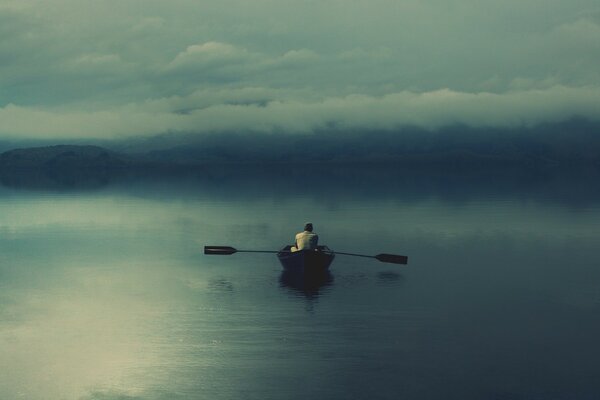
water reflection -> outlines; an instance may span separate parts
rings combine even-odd
[[[349,172],[338,179],[331,172],[312,182],[267,175],[262,177],[241,171],[239,177],[207,174],[162,180],[121,179],[97,190],[41,191],[47,185],[33,181],[13,182],[19,189],[0,187],[0,357],[6,367],[0,379],[0,398],[54,399],[265,398],[370,398],[375,387],[380,398],[459,398],[538,397],[567,398],[577,391],[586,399],[600,390],[592,372],[600,356],[599,289],[600,188],[594,180],[534,180],[537,186],[524,186],[523,180],[489,179],[489,184],[467,176],[449,180],[396,173],[371,178],[367,171],[357,177]],[[207,243],[254,249],[275,249],[290,238],[306,217],[317,222],[322,241],[334,249],[372,254],[383,252],[407,254],[412,260],[408,268],[353,258],[336,260],[331,273],[308,277],[282,272],[273,254],[206,257],[200,249]],[[568,359],[576,363],[549,363],[549,359]],[[497,392],[502,385],[512,388],[506,394]]]
[[[300,274],[288,271],[285,271],[281,273],[279,280],[281,287],[289,288],[290,292],[297,296],[303,296],[309,299],[315,299],[322,295],[328,287],[333,286],[334,278],[331,272],[327,271],[320,273],[308,274]]]
[[[396,272],[390,271],[383,271],[378,273],[378,283],[385,285],[394,285],[401,284],[404,280],[404,276]]]
[[[30,189],[54,191],[103,189],[118,187],[145,197],[164,196],[176,191],[180,197],[197,197],[202,194],[223,200],[242,196],[247,199],[312,197],[333,204],[339,199],[401,199],[407,203],[426,201],[432,198],[440,199],[446,203],[461,204],[478,199],[514,199],[550,202],[577,208],[586,207],[600,203],[600,186],[587,184],[598,180],[600,173],[596,170],[565,169],[551,170],[490,168],[473,170],[406,169],[399,166],[348,166],[324,165],[278,168],[263,166],[243,166],[236,165],[224,166],[185,169],[119,170],[80,170],[73,171],[33,170],[14,170],[0,171],[0,188]],[[310,184],[300,184],[306,175],[312,176]]]
[[[23,170],[4,170],[0,171],[0,185],[19,189],[40,190],[64,191],[77,190],[90,190],[99,189],[107,186],[116,179],[123,176],[123,172],[100,169],[51,170],[31,169]]]
[[[226,279],[218,278],[220,279],[213,279],[208,282],[208,287],[209,291],[216,292],[232,292],[234,289],[233,283],[230,281]]]

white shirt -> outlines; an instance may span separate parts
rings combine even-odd
[[[299,233],[295,236],[296,244],[298,250],[309,249],[316,249],[318,244],[318,235],[312,232],[304,231]]]

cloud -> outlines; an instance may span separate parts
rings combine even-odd
[[[538,121],[542,115],[554,120],[567,112],[591,115],[586,98],[600,85],[600,19],[596,0],[548,1],[541,10],[538,1],[529,0],[483,3],[473,0],[461,0],[450,4],[442,0],[422,1],[375,0],[369,3],[332,1],[258,0],[249,3],[239,0],[178,0],[171,5],[159,0],[146,0],[142,9],[135,3],[112,0],[90,3],[73,0],[3,0],[0,10],[0,114],[9,124],[0,126],[0,135],[41,135],[46,120],[46,135],[72,135],[113,136],[152,133],[160,129],[204,131],[227,128],[306,131],[329,123],[338,126],[366,126],[367,120],[379,127],[410,123],[428,126],[457,122],[494,125]],[[267,115],[269,110],[277,110],[282,116]],[[539,98],[534,93],[543,93],[548,98]],[[152,108],[158,115],[147,115]]]
[[[122,60],[119,54],[84,53],[75,55],[71,58],[66,60],[60,67],[63,74],[68,74],[73,78],[78,78],[78,76],[86,76],[89,84],[96,83],[88,79],[102,79],[108,76],[112,76],[119,80],[126,76],[130,77],[135,71],[135,66]]]
[[[545,71],[564,84],[583,84],[600,81],[600,70],[594,66],[600,65],[600,23],[593,18],[585,17],[559,24],[546,31],[533,34],[517,46],[523,62],[528,64],[528,76],[539,78],[541,70]]]
[[[556,28],[555,33],[559,36],[565,37],[572,43],[583,43],[597,48],[600,47],[598,40],[600,37],[600,22],[593,18],[589,18],[581,18],[573,22],[566,23]]]
[[[215,67],[239,63],[252,57],[252,55],[245,50],[226,43],[214,42],[208,42],[189,46],[185,50],[177,55],[173,61],[168,64],[167,69],[176,70],[183,68],[196,68]]]
[[[318,60],[319,57],[317,53],[312,50],[308,49],[301,49],[299,50],[291,50],[287,52],[279,58],[275,60],[275,62],[283,65],[302,66]]]
[[[173,90],[171,93],[185,95],[209,85],[215,86],[230,82],[246,83],[251,85],[258,84],[273,80],[275,75],[288,75],[290,69],[301,70],[319,62],[319,55],[310,49],[294,49],[281,54],[267,54],[246,49],[229,43],[211,41],[188,46],[180,52],[161,70],[156,73],[155,80],[163,82]],[[288,78],[288,83],[293,81]]]
[[[158,30],[164,27],[165,23],[164,19],[159,17],[143,17],[132,26],[131,31],[136,32],[145,32]]]
[[[600,121],[600,88],[554,86],[549,88],[507,92],[502,94],[486,92],[476,93],[459,92],[446,89],[421,93],[403,91],[382,96],[356,95],[318,98],[315,94],[309,101],[303,91],[295,94],[267,88],[248,88],[231,91],[222,90],[197,92],[187,97],[174,97],[154,100],[101,111],[70,111],[29,108],[10,105],[0,109],[1,136],[16,138],[28,137],[41,138],[119,138],[158,134],[169,131],[207,133],[237,131],[303,133],[334,127],[340,130],[367,129],[384,129],[391,130],[408,125],[431,129],[435,129],[454,124],[463,124],[474,127],[515,127],[533,125],[544,122],[558,122],[577,115]]]

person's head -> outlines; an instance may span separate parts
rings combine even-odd
[[[305,224],[304,229],[306,231],[311,232],[313,231],[313,227],[312,223],[309,222]]]

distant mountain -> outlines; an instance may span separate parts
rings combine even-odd
[[[161,170],[176,170],[223,164],[340,164],[382,164],[395,165],[401,168],[428,168],[432,169],[494,167],[563,167],[580,166],[600,168],[600,122],[577,118],[559,123],[513,128],[476,128],[459,125],[433,130],[411,127],[403,127],[396,130],[372,130],[350,131],[333,128],[308,134],[239,132],[205,134],[191,133],[172,133],[123,141],[104,142],[105,147],[86,145],[60,145],[24,148],[7,151],[0,155],[0,170],[4,173],[9,170],[24,169],[39,169],[56,171],[91,170],[114,170],[134,169],[148,174]]]
[[[19,149],[10,150],[0,154],[0,169],[4,171],[15,169],[34,169],[57,170],[104,169],[118,169],[125,168],[132,165],[132,161],[129,157],[98,146],[60,145]]]
[[[579,118],[575,118],[560,123],[512,128],[476,128],[460,125],[433,130],[411,127],[405,127],[394,130],[370,130],[352,131],[333,129],[306,134],[239,132],[209,134],[173,133],[115,144],[121,151],[135,153],[137,158],[149,163],[187,165],[200,165],[222,163],[266,164],[319,163],[347,164],[351,163],[394,164],[407,166],[444,168],[448,167],[509,166],[587,166],[600,167],[600,123]]]

